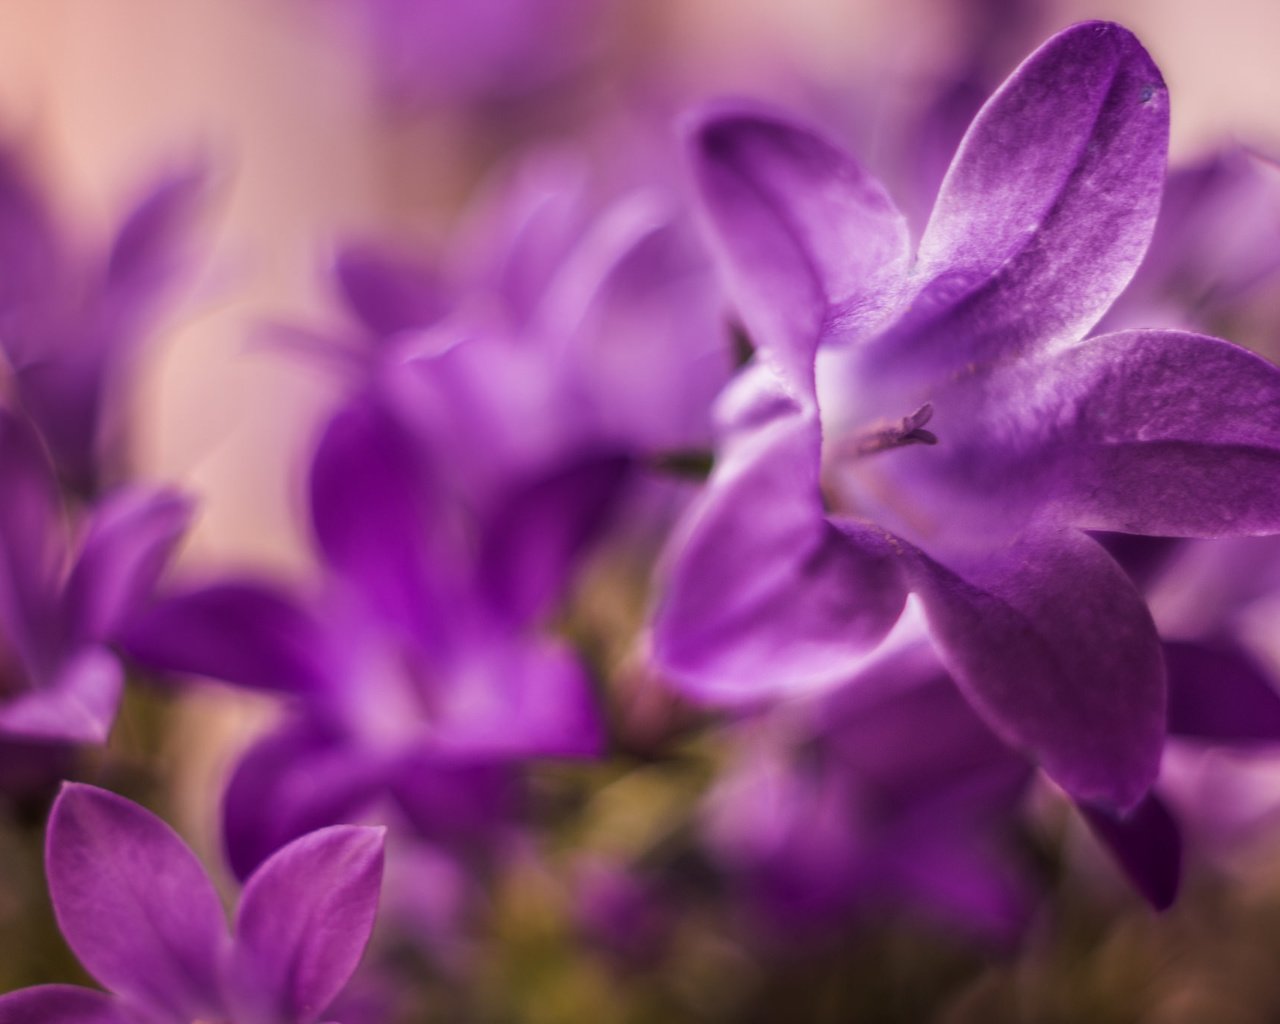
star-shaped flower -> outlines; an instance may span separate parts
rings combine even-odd
[[[1134,273],[1152,234],[1164,175],[1168,128],[1167,92],[1157,69],[1132,34],[1113,24],[1085,23],[1056,35],[1021,66],[979,113],[958,150],[914,256],[903,220],[880,185],[834,144],[785,118],[742,108],[713,110],[696,125],[691,140],[696,182],[730,294],[758,349],[758,360],[724,396],[722,453],[709,487],[678,538],[654,628],[654,653],[686,690],[705,699],[751,700],[838,684],[898,619],[907,591],[918,594],[945,665],[976,711],[1006,742],[1027,753],[1077,799],[1120,811],[1137,806],[1156,777],[1165,731],[1165,672],[1156,631],[1138,590],[1088,531],[1211,537],[1280,531],[1280,372],[1259,357],[1218,339],[1173,331],[1141,330],[1086,337]]]
[[[68,783],[55,803],[48,827],[46,866],[54,909],[65,938],[83,964],[112,994],[69,985],[36,986],[0,997],[0,1024],[189,1024],[193,1021],[235,1021],[239,1024],[314,1024],[347,983],[367,945],[377,907],[383,860],[383,829],[355,826],[337,826],[310,833],[277,852],[246,883],[231,936],[216,891],[194,854],[166,824],[139,806],[115,794],[91,786]]]

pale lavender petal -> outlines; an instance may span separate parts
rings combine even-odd
[[[321,624],[288,594],[265,583],[247,580],[222,582],[165,596],[134,617],[119,639],[124,650],[147,669],[206,677],[254,689],[309,695],[321,694],[332,677],[332,660],[327,654],[330,639]]]
[[[124,673],[117,658],[107,649],[95,646],[83,648],[68,658],[45,685],[26,691],[0,705],[0,736],[27,741],[100,744],[105,742],[115,719],[123,689]]]
[[[812,400],[814,355],[824,336],[843,336],[868,330],[896,298],[909,258],[906,223],[882,188],[853,159],[814,131],[762,111],[718,109],[705,113],[690,135],[694,173],[732,301],[761,357],[777,367],[790,391],[802,401]]]
[[[1252,656],[1232,642],[1165,642],[1164,649],[1169,688],[1168,725],[1171,734],[1238,745],[1280,742],[1280,695],[1271,681],[1271,674]]]
[[[73,636],[100,641],[115,639],[122,624],[147,600],[193,515],[192,501],[174,491],[132,487],[115,492],[95,508],[66,588],[68,626]]]
[[[54,910],[65,938],[84,966],[102,984],[125,999],[179,1020],[218,1019],[221,1015],[218,969],[228,938],[222,909],[211,882],[190,850],[168,826],[143,808],[114,794],[83,784],[67,784],[56,802],[48,825],[46,867]]]
[[[15,991],[0,997],[0,1024],[136,1024],[136,1020],[121,1009],[117,1000],[107,994],[90,989],[67,985],[44,985]]]
[[[313,722],[297,721],[263,737],[241,758],[223,795],[223,835],[228,860],[237,877],[244,879],[271,854],[294,839],[325,826],[349,822],[360,817],[386,786],[387,765]]]
[[[1159,71],[1131,33],[1115,24],[1089,22],[1064,30],[1031,55],[987,103],[971,126],[946,177],[921,244],[914,273],[920,285],[907,315],[876,342],[876,358],[911,375],[927,374],[935,379],[971,364],[986,364],[1047,340],[1078,338],[1102,315],[1131,278],[1149,242],[1156,217],[1165,169],[1168,129],[1168,96]]]
[[[1161,535],[1214,537],[1280,532],[1280,369],[1246,350],[1217,339],[1173,331],[1131,331],[1090,339],[1028,369],[1043,374],[1053,391],[1042,406],[1050,431],[1039,452],[1027,456],[1044,464],[1039,485],[1060,516],[1083,528]],[[1011,385],[1008,402],[1016,401]]]
[[[1148,791],[1157,774],[1165,732],[1166,705],[1164,669],[1157,635],[1146,606],[1124,573],[1096,542],[1077,533],[1034,533],[972,561],[960,574],[922,556],[913,560],[913,586],[923,601],[930,629],[955,680],[980,715],[1005,740],[1037,761],[1055,780],[1078,799],[1122,810],[1134,807]]]
[[[818,427],[808,416],[794,415],[775,419],[724,453],[699,503],[690,512],[669,556],[672,561],[652,630],[655,659],[682,689],[699,699],[746,700],[831,684],[846,679],[853,660],[887,633],[900,614],[906,596],[890,539],[881,531],[859,523],[837,524],[825,518],[817,474]]]
[[[1110,851],[1126,875],[1141,895],[1157,910],[1167,910],[1176,899],[1181,877],[1182,847],[1181,831],[1169,810],[1157,796],[1150,794],[1127,815],[1118,816],[1083,804],[1080,809],[1093,832]]]
[[[326,828],[299,838],[270,857],[248,880],[237,913],[235,969],[239,993],[249,1006],[284,1024],[312,1024],[341,991],[356,968],[368,942],[378,906],[383,867],[385,829],[349,825]]]
[[[531,480],[514,482],[482,525],[478,570],[483,594],[495,611],[517,626],[527,623],[546,613],[555,601],[562,599],[584,554],[609,524],[632,477],[633,461],[623,453],[602,452],[570,459]]]

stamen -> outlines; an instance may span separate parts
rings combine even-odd
[[[896,423],[883,426],[874,426],[844,439],[839,445],[839,454],[844,457],[860,458],[880,452],[916,444],[935,445],[939,442],[936,434],[922,428],[932,419],[933,409],[931,403],[926,402],[915,411]]]

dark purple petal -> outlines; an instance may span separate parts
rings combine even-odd
[[[498,837],[507,829],[520,808],[523,795],[517,771],[510,762],[472,761],[434,757],[427,751],[417,756],[406,758],[391,778],[392,790],[399,806],[416,832],[429,841],[451,847],[492,850]]]
[[[293,722],[258,741],[239,761],[223,797],[223,832],[228,861],[237,877],[245,880],[268,856],[292,840],[322,827],[351,821],[361,816],[386,785],[387,766],[380,760],[309,722]]]
[[[401,331],[429,326],[443,317],[448,311],[451,297],[435,268],[373,245],[353,243],[343,247],[335,258],[333,273],[342,296],[353,315],[376,338],[383,338]]]
[[[1141,895],[1157,910],[1165,910],[1173,904],[1178,892],[1181,874],[1182,846],[1181,832],[1175,819],[1161,800],[1151,793],[1127,815],[1119,816],[1082,804],[1080,809],[1091,830],[1104,844]]]
[[[422,469],[408,439],[375,401],[365,398],[351,401],[330,420],[321,438],[310,471],[310,504],[313,527],[321,550],[331,567],[387,620],[420,637],[427,629],[439,629],[450,605],[439,591],[439,577],[447,568],[429,556],[430,530],[441,530],[440,517],[424,487]]]
[[[173,491],[134,487],[115,492],[95,509],[68,582],[65,597],[69,629],[72,636],[99,641],[115,639],[122,625],[145,603],[192,518],[192,501]]]
[[[920,284],[907,315],[875,343],[878,359],[913,376],[925,373],[935,379],[971,364],[986,364],[1047,340],[1080,337],[1107,309],[1132,276],[1151,238],[1164,177],[1168,131],[1168,96],[1159,72],[1131,32],[1112,24],[1091,21],[1062,31],[1029,57],[988,102],[972,124],[947,175],[922,241],[914,273]]]
[[[289,595],[267,584],[247,580],[222,582],[166,596],[135,616],[121,638],[122,649],[150,670],[202,676],[254,689],[309,695],[321,693],[332,676],[332,660],[326,656],[330,640],[320,623]]]
[[[910,256],[905,222],[880,185],[849,156],[818,134],[784,119],[757,111],[720,109],[706,113],[689,136],[695,176],[732,301],[760,355],[778,370],[788,391],[803,402],[812,398],[814,357],[821,338],[864,331],[873,326],[896,297]]]
[[[590,545],[606,529],[631,478],[632,460],[624,454],[604,452],[567,461],[532,480],[515,483],[499,501],[482,529],[479,568],[482,590],[492,608],[516,626],[533,621],[563,596]]]
[[[930,629],[957,684],[989,725],[1010,744],[1031,756],[1064,788],[1079,799],[1124,810],[1134,807],[1156,778],[1165,734],[1165,677],[1158,638],[1146,606],[1121,569],[1093,540],[1075,533],[1032,533],[1009,545],[986,553],[960,575],[922,556],[914,561],[914,586],[925,606]]]
[[[85,967],[103,985],[125,999],[181,1021],[220,1018],[218,970],[228,938],[222,909],[211,882],[190,850],[168,826],[143,808],[114,794],[83,784],[67,784],[56,802],[48,825],[46,867],[54,909],[65,938]]]
[[[123,689],[124,673],[116,657],[103,647],[84,647],[65,661],[48,682],[38,688],[26,691],[0,705],[0,736],[29,741],[100,744],[105,742],[115,719]]]
[[[117,1000],[107,994],[82,987],[66,985],[44,985],[15,991],[0,997],[0,1024],[135,1024],[134,1018],[121,1010]]]
[[[883,532],[858,523],[838,524],[825,519],[817,477],[818,430],[811,417],[799,414],[775,419],[730,448],[717,465],[710,484],[675,538],[666,588],[655,615],[653,641],[656,660],[686,692],[703,699],[746,700],[844,681],[857,654],[875,644],[895,624],[906,596],[890,541]]]
[[[1257,660],[1233,643],[1165,642],[1164,649],[1169,688],[1168,725],[1171,734],[1231,744],[1242,744],[1280,741],[1280,695],[1271,681],[1271,676]]]
[[[383,867],[385,829],[359,826],[334,826],[302,836],[270,857],[247,882],[237,913],[235,971],[240,993],[250,1007],[270,1013],[269,1019],[284,1024],[312,1024],[341,991],[357,966],[370,937],[378,905]]]
[[[1058,353],[1028,372],[1041,372],[1054,390],[1046,417],[1051,431],[1042,451],[1031,456],[1045,465],[1043,487],[1063,517],[1083,528],[1161,535],[1214,537],[1280,532],[1280,369],[1246,350],[1217,339],[1171,331],[1130,331],[1094,338]]]

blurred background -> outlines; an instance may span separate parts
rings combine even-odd
[[[1188,164],[1232,143],[1280,154],[1280,5],[1270,0],[1131,0],[1019,3],[1012,0],[604,0],[541,4],[533,19],[506,18],[503,4],[337,0],[9,0],[0,7],[0,142],[18,153],[72,235],[93,244],[156,168],[196,160],[210,169],[191,267],[134,370],[129,416],[132,475],[176,484],[199,498],[198,522],[180,557],[183,572],[246,569],[301,580],[311,571],[301,494],[306,455],[336,382],[273,343],[272,324],[322,324],[336,315],[325,269],[341,240],[364,235],[431,249],[445,244],[486,183],[526,152],[575,145],[612,173],[629,162],[623,136],[639,131],[668,174],[680,161],[672,124],[688,104],[725,93],[766,98],[824,118],[891,182],[911,179],[901,164],[901,128],[947,86],[963,80],[979,99],[1051,32],[1086,17],[1117,20],[1136,32],[1171,86],[1173,162]],[[411,1007],[385,1019],[470,1021],[911,1021],[1266,1021],[1280,1016],[1280,848],[1269,831],[1188,881],[1182,902],[1160,917],[1136,901],[1079,831],[1050,806],[1039,814],[1033,859],[1054,879],[1047,913],[1013,946],[938,933],[895,918],[790,958],[785,927],[768,955],[737,944],[734,920],[670,907],[678,937],[626,902],[637,898],[605,870],[586,876],[620,943],[653,932],[662,951],[609,957],[600,933],[575,938],[562,879],[527,865],[496,883],[470,966],[453,970],[446,955],[393,952],[390,969],[420,981]],[[134,786],[214,863],[218,862],[217,797],[235,758],[273,715],[270,701],[211,686],[164,697],[131,696],[112,744]],[[611,852],[679,841],[680,808],[704,781],[660,762],[643,770],[551,768],[542,783],[563,802],[606,790],[610,799],[555,838]],[[43,909],[37,844],[29,822],[4,833],[10,872],[0,896],[0,978],[7,986],[78,977]],[[1269,299],[1245,321],[1243,342],[1274,353],[1280,327]],[[1272,812],[1276,791],[1269,768],[1258,773],[1260,815]],[[703,766],[702,738],[681,755]]]

